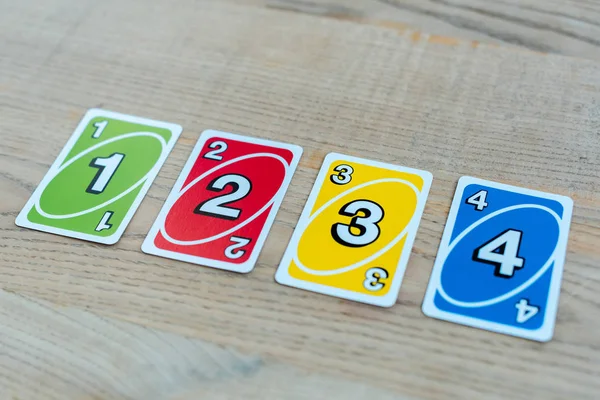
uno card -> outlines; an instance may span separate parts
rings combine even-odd
[[[553,334],[573,204],[570,198],[507,185],[469,177],[461,177],[457,188],[423,305],[423,313],[432,317],[492,331],[539,341],[549,341]]]
[[[236,272],[247,273],[253,269],[302,154],[302,147],[272,141],[252,138],[216,131],[205,131],[201,136],[152,228],[142,246],[144,252],[164,257]]]
[[[337,297],[389,308],[396,302],[399,290],[431,184],[432,176],[429,172],[401,167],[330,152],[325,159],[303,212],[276,274],[275,279],[282,284]]]
[[[23,227],[105,244],[114,244],[119,240],[182,131],[182,126],[91,108],[85,115],[62,151],[17,218],[16,224]]]

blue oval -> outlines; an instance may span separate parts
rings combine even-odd
[[[522,208],[501,213],[477,226],[460,240],[448,255],[445,261],[441,276],[441,284],[446,294],[457,301],[466,302],[476,302],[488,300],[503,295],[525,283],[543,267],[551,256],[558,242],[560,230],[558,222],[554,216],[547,211],[537,208]],[[512,277],[501,277],[494,274],[496,267],[491,264],[474,260],[474,251],[497,236],[509,229],[517,230],[522,232],[518,256],[524,259],[523,267],[515,270]]]

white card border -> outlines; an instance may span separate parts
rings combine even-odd
[[[183,129],[180,125],[130,115],[97,108],[91,108],[85,114],[42,180],[38,185],[17,217],[14,223],[18,226],[35,230],[107,245],[111,245],[118,242],[126,229],[157,175],[178,139]],[[60,166],[91,120],[97,117],[103,117],[170,130],[172,135],[161,155],[150,172],[148,178],[133,202],[119,227],[112,235],[104,237],[58,228],[32,222],[28,220],[27,216],[49,183]]]
[[[144,253],[219,269],[241,273],[248,273],[253,270],[267,238],[283,200],[286,194],[303,152],[302,147],[296,145],[213,130],[205,130],[200,136],[163,206],[144,241],[141,248]],[[154,245],[154,241],[167,215],[192,168],[198,158],[205,143],[214,136],[248,143],[268,146],[292,151],[293,157],[283,182],[278,192],[274,198],[274,202],[251,255],[243,264],[232,263],[179,253],[158,248]]]
[[[314,184],[296,227],[275,275],[275,280],[280,284],[322,294],[382,307],[391,307],[396,303],[400,289],[422,216],[433,179],[433,175],[427,171],[400,166],[332,152],[326,156]],[[310,214],[332,164],[338,161],[345,161],[397,171],[419,175],[423,180],[423,186],[420,192],[415,212],[407,230],[406,240],[390,289],[385,296],[374,296],[305,281],[294,278],[290,275],[288,270],[297,248],[301,236],[306,229]]]
[[[446,224],[422,306],[423,313],[430,317],[490,331],[542,342],[550,341],[553,336],[560,292],[560,288],[566,255],[566,251],[574,201],[568,197],[505,184],[469,176],[464,176],[459,179]],[[563,207],[563,214],[560,226],[560,236],[556,247],[557,255],[552,274],[544,321],[541,327],[536,330],[512,327],[502,324],[459,315],[438,309],[433,302],[439,284],[444,262],[448,255],[447,251],[459,208],[461,206],[464,189],[470,184],[476,184],[498,189],[558,201]]]

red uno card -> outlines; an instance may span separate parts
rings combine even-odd
[[[243,273],[250,272],[253,268],[291,180],[302,153],[301,147],[272,141],[252,138],[216,131],[205,131],[201,136],[176,183],[142,246],[142,250],[146,253],[207,266]]]

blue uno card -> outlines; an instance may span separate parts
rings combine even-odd
[[[428,316],[492,331],[539,341],[549,341],[553,334],[573,204],[571,198],[506,185],[470,177],[462,177],[459,181],[423,304],[423,312]]]

